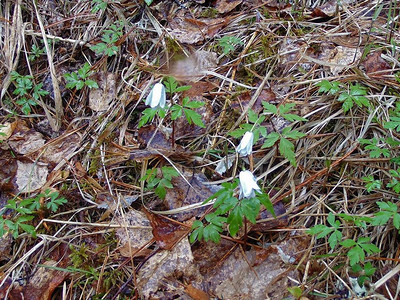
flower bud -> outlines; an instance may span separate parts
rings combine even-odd
[[[148,95],[146,99],[145,104],[150,106],[152,108],[158,108],[156,107],[164,108],[166,103],[166,94],[164,85],[161,83],[156,83]]]
[[[251,154],[252,152],[253,142],[254,136],[253,132],[251,132],[249,131],[245,133],[239,145],[236,150],[240,155],[241,156],[247,156]]]
[[[253,174],[249,171],[245,170],[247,171],[241,171],[239,175],[240,186],[239,199],[246,198],[253,198],[255,195],[255,191],[261,193],[261,190],[256,181],[256,179]]]

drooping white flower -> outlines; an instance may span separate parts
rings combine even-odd
[[[150,106],[151,108],[155,108],[159,107],[164,108],[166,103],[166,97],[165,86],[161,83],[156,83],[148,95],[146,99],[145,104]]]
[[[254,136],[253,132],[247,131],[242,138],[240,143],[236,150],[241,156],[247,156],[251,154],[252,152],[253,142]]]
[[[261,190],[256,181],[256,179],[252,173],[251,171],[245,170],[247,171],[242,171],[239,173],[240,189],[239,195],[239,199],[246,198],[253,198],[255,195],[255,191],[260,192],[261,194]]]

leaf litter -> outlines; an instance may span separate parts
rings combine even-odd
[[[397,299],[398,269],[394,243],[397,239],[396,216],[390,217],[387,225],[362,224],[357,218],[375,216],[379,211],[375,201],[397,201],[395,165],[398,160],[397,106],[399,83],[397,1],[362,2],[356,1],[227,1],[102,1],[76,2],[62,6],[55,2],[4,1],[0,9],[4,32],[0,53],[6,63],[1,65],[0,176],[0,298],[18,299],[21,295],[35,299],[67,298],[124,299],[293,299],[350,298],[364,290],[370,298]],[[228,235],[228,227],[222,227],[221,243],[200,241],[190,244],[188,238],[192,224],[214,210],[212,202],[202,204],[225,183],[233,180],[241,169],[251,167],[262,188],[269,193],[277,217],[262,209],[254,225],[247,222],[234,239]],[[184,96],[205,104],[192,110],[200,115],[204,128],[188,123],[184,116],[173,122],[169,116],[156,115],[147,126],[138,128],[139,119],[146,108],[145,97],[155,83],[160,82],[167,76],[173,76],[181,86],[190,85],[190,90],[167,95],[167,103],[181,104]],[[237,160],[235,149],[240,140],[229,135],[233,130],[248,122],[252,113],[266,118],[261,124],[267,132],[281,135],[289,125],[307,135],[293,143],[297,167],[291,166],[279,151],[278,144],[262,150],[263,137],[253,145],[253,157]],[[339,243],[331,250],[332,238],[309,235],[306,231],[316,225],[331,224],[330,213],[335,213],[343,239],[358,241],[369,238],[382,252],[373,254],[367,251],[360,269],[351,265],[348,249]],[[159,177],[163,167],[173,168],[177,173],[165,188],[165,199],[160,199],[142,178],[153,167]],[[283,117],[264,112],[263,100],[277,107],[293,103],[294,113],[310,120],[306,122],[289,122]],[[80,89],[67,88],[64,76],[78,70],[87,63],[90,68],[90,81]],[[390,143],[390,157],[371,157],[366,146],[357,144],[360,138],[371,140],[376,153]],[[48,190],[69,200],[54,213],[45,204],[58,199],[38,197]],[[326,93],[318,92],[323,78],[336,85]],[[18,83],[10,79],[14,70],[26,79]],[[351,99],[352,107],[346,110],[339,99]],[[20,224],[15,239],[10,232],[14,224]],[[372,193],[368,192],[367,179],[372,186],[380,186]],[[92,51],[102,41],[104,53]],[[31,237],[28,226],[33,226],[38,238]],[[53,91],[54,80],[59,80],[60,91]],[[35,93],[40,85],[49,95]],[[384,133],[391,126],[390,139]],[[44,34],[48,43],[47,51],[43,40]],[[26,116],[26,102],[31,112]]]

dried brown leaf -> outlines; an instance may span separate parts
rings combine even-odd
[[[217,54],[213,52],[202,50],[198,50],[188,57],[176,61],[171,67],[170,72],[177,80],[192,81],[196,82],[201,79],[204,75],[204,71],[210,71],[216,68],[218,63]]]
[[[237,6],[243,2],[243,0],[218,0],[215,6],[219,13],[221,13],[221,14],[229,12],[236,8]]]
[[[165,292],[176,288],[168,284],[165,284],[167,278],[173,278],[177,275],[188,274],[193,263],[193,257],[188,239],[184,238],[171,250],[162,250],[153,255],[149,259],[139,271],[137,275],[137,288],[141,297],[145,299],[158,299],[156,296],[159,290]],[[184,294],[183,287],[180,295]]]
[[[24,155],[25,154],[31,153],[41,148],[45,143],[42,133],[37,132],[33,129],[29,129],[25,124],[25,123],[21,121],[17,121],[16,126],[12,135],[8,140],[9,145],[16,153]]]
[[[204,201],[218,190],[215,186],[207,185],[208,180],[204,174],[199,172],[193,172],[193,170],[187,169],[180,169],[181,174],[185,177],[185,179],[180,176],[172,178],[173,189],[167,189],[167,193],[164,202],[168,209],[175,209],[192,204],[205,202]],[[205,208],[199,208],[175,214],[174,218],[180,221],[184,221],[200,214],[205,211]]]
[[[149,242],[153,240],[152,228],[150,226],[150,222],[144,213],[135,210],[131,210],[123,216],[118,217],[115,219],[116,223],[123,225],[143,227],[144,228],[124,228],[124,227],[116,229],[116,235],[121,245],[119,249],[122,256],[129,257],[143,256],[148,255],[150,251],[145,247]]]
[[[381,51],[377,51],[367,56],[364,65],[366,73],[370,76],[377,77],[381,77],[385,75],[389,75],[391,73],[390,69],[390,65],[381,57]],[[385,70],[388,70],[384,72],[381,72]]]
[[[292,236],[283,242],[279,244],[271,246],[265,249],[252,249],[245,252],[246,259],[243,258],[243,252],[238,248],[224,261],[220,268],[212,270],[207,277],[205,274],[205,280],[210,283],[210,291],[221,299],[266,299],[266,298],[279,300],[288,295],[287,289],[291,284],[287,277],[295,278],[299,278],[298,273],[289,265],[298,261],[302,254],[302,251],[308,247],[309,237]]]
[[[146,214],[149,220],[153,229],[152,232],[155,239],[160,248],[168,250],[172,249],[180,240],[190,232],[190,228],[171,221],[156,214],[152,213],[146,211]]]
[[[89,106],[92,110],[97,112],[104,111],[110,109],[110,104],[115,97],[116,93],[116,84],[115,75],[109,72],[108,74],[102,73],[97,73],[94,78],[98,84],[100,88],[94,88],[90,89],[89,96]]]

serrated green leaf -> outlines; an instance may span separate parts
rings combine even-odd
[[[291,122],[298,121],[308,121],[308,119],[302,117],[294,114],[281,114],[282,117]]]
[[[188,85],[190,86],[181,86],[176,88],[174,92],[178,93],[179,92],[187,91],[187,90],[191,89],[192,86]]]
[[[236,206],[238,202],[238,199],[235,197],[226,197],[224,200],[219,203],[219,205],[215,206],[214,204],[214,207],[218,207],[217,212],[220,214],[225,214]],[[217,203],[216,201],[215,205]]]
[[[251,123],[256,123],[258,119],[258,115],[251,109],[249,109],[248,112],[248,118]]]
[[[354,240],[350,239],[347,239],[339,243],[343,246],[347,248],[349,248],[355,246],[357,244]]]
[[[171,108],[171,118],[172,120],[176,120],[177,119],[183,115],[183,107],[179,105],[173,105]]]
[[[229,225],[229,231],[231,236],[234,237],[239,230],[243,223],[242,218],[243,220],[243,214],[240,206],[236,206],[230,213],[228,217],[227,221]]]
[[[363,244],[359,244],[362,249],[369,254],[378,253],[380,252],[380,249],[376,246],[373,244],[367,244],[361,243]]]
[[[155,192],[155,193],[159,198],[164,199],[165,199],[166,194],[166,190],[164,186],[160,185],[158,185],[154,192]]]
[[[339,231],[337,230],[333,232],[332,233],[328,239],[328,243],[329,243],[331,249],[333,250],[336,246],[342,239],[342,233]]]
[[[276,216],[273,205],[268,194],[264,193],[260,194],[258,194],[257,197],[262,205],[272,214],[275,219],[276,217]]]
[[[290,163],[294,166],[296,166],[296,162],[294,150],[294,144],[285,138],[282,137],[280,140],[279,145],[279,150],[282,155],[287,159],[288,159]]]
[[[163,166],[161,169],[164,177],[169,180],[173,179],[172,178],[172,177],[176,177],[180,175],[179,174],[177,170],[175,168],[167,166]]]
[[[202,120],[201,115],[194,111],[193,110],[184,108],[184,110],[183,108],[187,120],[189,124],[195,123],[194,124],[200,127],[205,128],[205,126]]]
[[[152,121],[157,112],[156,110],[151,108],[147,108],[142,112],[142,116],[140,120],[139,121],[138,128],[140,128],[149,122]]]
[[[355,248],[350,249],[347,255],[348,255],[350,262],[350,266],[354,265],[360,262],[363,262],[365,258],[365,254],[363,250],[358,246],[353,247]]]
[[[279,133],[275,132],[272,132],[266,136],[266,139],[264,143],[261,148],[268,148],[274,146],[277,141],[278,141],[280,137]]]
[[[296,140],[306,136],[307,135],[303,133],[296,130],[291,130],[291,127],[287,127],[283,129],[282,134],[284,137],[289,138]]]
[[[87,87],[88,85],[88,88],[99,88],[98,84],[93,80],[89,79],[87,79],[87,81],[86,79],[84,83]]]
[[[331,211],[328,215],[327,220],[329,224],[333,227],[335,224],[335,217]]]
[[[265,101],[262,101],[262,104],[265,110],[264,112],[268,112],[273,114],[277,114],[278,110],[278,108],[276,106]]]
[[[199,108],[204,106],[205,104],[204,102],[200,101],[191,101],[184,104],[183,105],[184,107],[193,109],[195,108]]]
[[[221,229],[213,224],[210,224],[205,227],[204,228],[203,233],[204,239],[206,242],[210,240],[216,243],[219,243],[221,237],[219,231],[220,233]]]
[[[353,106],[353,101],[351,97],[349,97],[343,102],[342,106],[344,113],[348,112]]]
[[[257,198],[253,198],[247,199],[249,198],[243,198],[241,202],[241,209],[244,215],[251,223],[255,224],[257,216],[258,216],[260,208],[260,203],[258,199]]]

